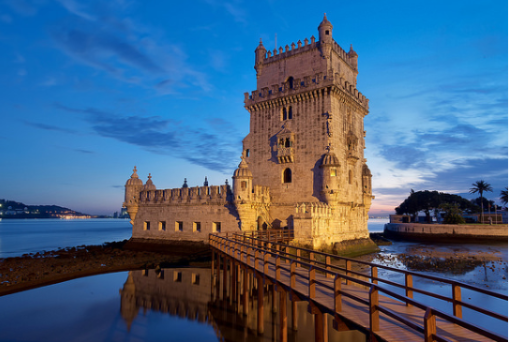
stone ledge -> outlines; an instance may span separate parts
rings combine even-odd
[[[432,224],[406,223],[387,223],[384,229],[384,236],[389,238],[400,239],[427,240],[431,240],[444,242],[483,241],[503,241],[507,242],[508,236],[508,224],[498,225],[454,225]]]

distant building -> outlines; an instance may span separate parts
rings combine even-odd
[[[368,113],[368,99],[356,88],[358,54],[351,48],[347,53],[332,38],[333,25],[324,17],[318,28],[318,41],[313,37],[268,52],[261,41],[255,52],[255,66],[258,89],[244,95],[245,107],[250,114],[250,132],[243,141],[243,150],[240,163],[233,175],[233,190],[229,185],[209,186],[206,179],[204,186],[172,189],[157,190],[150,176],[145,184],[138,178],[136,168],[126,184],[124,204],[133,223],[133,238],[156,239],[207,240],[210,232],[236,232],[266,229],[295,228],[295,243],[316,248],[333,246],[334,244],[363,239],[370,243],[367,222],[372,199],[371,174],[364,157],[365,139],[364,118]]]

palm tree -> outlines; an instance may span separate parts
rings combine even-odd
[[[500,194],[500,199],[502,202],[503,203],[507,205],[508,203],[508,189],[506,186],[506,189],[501,191]]]
[[[485,222],[484,221],[483,217],[484,213],[483,204],[483,193],[486,192],[491,192],[494,190],[493,189],[489,183],[482,181],[484,180],[479,180],[472,184],[473,187],[470,189],[469,193],[478,193],[480,194],[481,202],[481,223]]]

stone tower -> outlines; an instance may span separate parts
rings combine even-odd
[[[261,42],[255,51],[255,68],[257,72],[257,90],[245,94],[245,108],[250,112],[250,132],[243,141],[244,155],[253,176],[253,185],[269,186],[271,193],[271,217],[278,217],[282,226],[297,227],[310,231],[303,240],[328,243],[368,237],[367,224],[367,214],[371,204],[371,174],[364,158],[364,118],[368,113],[368,99],[357,90],[357,53],[351,48],[347,54],[333,39],[332,26],[325,15],[318,28],[319,41],[312,37],[265,53],[266,49]],[[314,208],[322,208],[321,219],[326,220],[319,229],[308,227],[318,220],[307,214],[313,213]],[[329,236],[325,239],[316,239],[317,235]]]

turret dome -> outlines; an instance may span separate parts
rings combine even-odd
[[[253,177],[252,173],[249,169],[246,161],[245,160],[243,155],[242,157],[242,159],[237,169],[235,170],[233,178],[234,177]]]
[[[339,160],[333,151],[329,151],[324,155],[323,160],[321,166],[321,167],[330,166],[340,166]]]
[[[144,191],[152,190],[156,190],[156,186],[154,184],[151,179],[152,177],[150,173],[149,174],[148,179],[143,188]]]
[[[137,174],[137,170],[136,166],[134,166],[133,173],[131,176],[131,178],[127,180],[126,185],[127,186],[143,186],[143,183],[141,179],[140,180]]]
[[[327,26],[331,28],[331,30],[333,26],[328,20],[325,13],[324,12],[324,17],[318,28],[319,28],[323,26]]]

